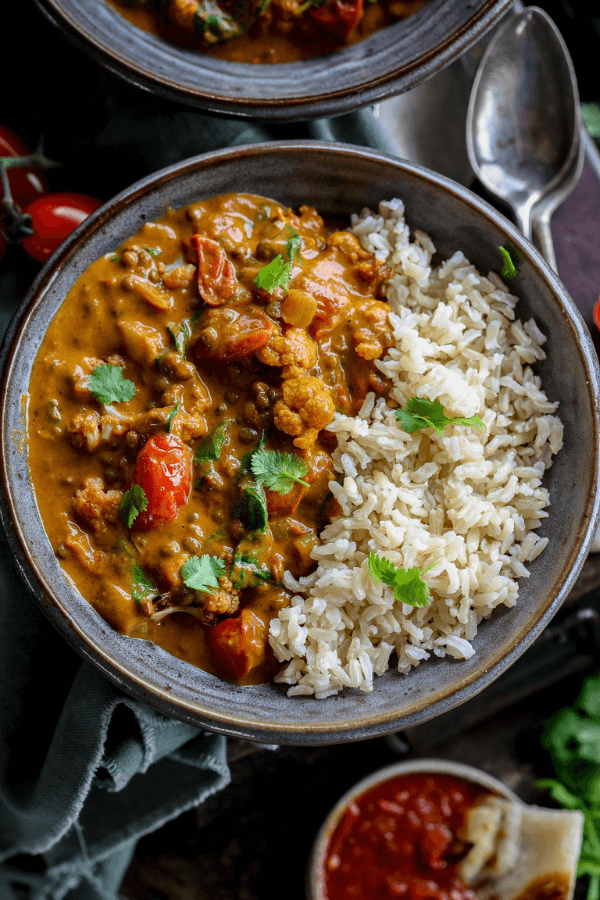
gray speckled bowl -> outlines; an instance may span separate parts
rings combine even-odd
[[[350,740],[391,732],[439,714],[475,695],[519,657],[552,618],[570,589],[585,559],[599,516],[600,500],[597,482],[599,445],[598,362],[587,329],[563,286],[534,249],[505,218],[466,189],[419,166],[378,153],[344,145],[306,142],[257,145],[210,153],[168,168],[132,186],[90,217],[55,254],[38,277],[23,308],[9,330],[2,352],[3,375],[0,408],[0,464],[4,487],[0,512],[20,572],[44,611],[73,646],[125,690],[169,715],[228,734],[269,742],[317,744]],[[287,698],[283,686],[236,687],[179,661],[155,645],[119,635],[106,625],[63,575],[44,532],[28,472],[25,416],[31,367],[48,324],[75,280],[93,260],[108,252],[150,220],[162,215],[169,206],[178,207],[211,195],[237,190],[270,196],[289,205],[313,204],[324,214],[345,214],[396,196],[404,198],[409,224],[429,232],[443,257],[460,248],[485,272],[500,267],[498,246],[509,240],[525,255],[514,290],[522,297],[519,314],[526,319],[533,314],[548,338],[548,359],[539,366],[548,395],[560,401],[560,413],[565,425],[565,445],[546,478],[553,504],[540,532],[550,537],[551,545],[531,566],[531,578],[521,581],[521,600],[512,610],[500,609],[482,626],[474,644],[477,653],[468,661],[432,659],[404,678],[391,670],[379,679],[371,695],[350,690],[321,702],[307,697]]]
[[[133,26],[102,0],[36,0],[43,12],[73,41],[104,66],[137,86],[172,100],[185,102],[214,111],[273,120],[289,120],[339,114],[402,92],[441,70],[483,36],[511,8],[512,0],[432,0],[412,17],[381,30],[362,42],[345,48],[332,55],[311,60],[277,65],[251,65],[220,60],[174,46]]]

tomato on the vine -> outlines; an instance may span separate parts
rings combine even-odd
[[[18,205],[22,207],[39,196],[48,192],[49,186],[45,176],[40,169],[32,168],[9,169],[8,178],[13,198]],[[16,134],[6,126],[0,125],[0,156],[8,156],[12,157],[27,156],[32,152],[29,146]]]
[[[28,255],[39,262],[45,262],[50,256],[78,225],[82,223],[87,217],[102,205],[102,201],[87,195],[70,192],[46,193],[35,199],[24,207],[23,212],[31,216],[31,227],[34,233],[23,238],[21,243]]]
[[[192,453],[189,447],[173,434],[159,434],[151,437],[138,454],[133,481],[143,489],[148,501],[146,509],[138,514],[134,523],[134,529],[145,531],[174,521],[183,505],[188,501],[191,489],[192,467]]]

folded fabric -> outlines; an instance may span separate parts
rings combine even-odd
[[[0,548],[0,862],[0,900],[114,900],[138,839],[225,786],[229,780],[224,738],[165,717],[121,693],[96,668],[80,659],[45,619],[12,568],[6,549]],[[97,129],[83,128],[86,144],[74,136],[70,151],[103,162],[107,196],[134,180],[168,164],[211,149],[279,138],[309,138],[346,141],[386,149],[386,142],[368,109],[334,119],[268,127],[247,121],[214,118],[198,112],[180,109],[168,115],[164,102],[158,114],[153,99],[127,104],[121,95],[110,94],[103,99],[104,113],[96,117]],[[22,275],[8,270],[0,278],[0,334],[4,330],[22,294]],[[8,259],[19,262],[16,251]]]

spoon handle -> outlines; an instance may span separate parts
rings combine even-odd
[[[530,241],[532,240],[532,223],[531,216],[533,205],[532,199],[528,199],[526,202],[519,205],[514,205],[513,210],[515,221],[525,238]]]
[[[551,215],[553,210],[547,209],[538,216],[534,216],[532,222],[532,240],[534,244],[541,253],[545,260],[556,274],[558,270],[550,224]]]

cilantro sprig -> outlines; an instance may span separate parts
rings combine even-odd
[[[288,290],[291,279],[294,265],[299,259],[302,245],[302,237],[289,225],[290,236],[286,243],[287,262],[280,253],[266,266],[259,270],[253,283],[258,287],[272,294],[279,287]]]
[[[589,875],[587,900],[599,900],[600,896],[600,673],[586,680],[574,706],[563,708],[548,721],[541,740],[542,744],[550,753],[556,777],[539,780],[535,787],[548,789],[553,799],[566,809],[582,811],[584,817],[582,846],[577,871],[578,877]]]
[[[215,556],[205,554],[199,557],[194,556],[187,560],[181,568],[181,576],[186,586],[193,590],[210,593],[214,589],[219,587],[218,578],[225,574],[225,566],[222,560]]]
[[[131,488],[125,491],[119,505],[118,512],[119,517],[122,522],[127,528],[131,528],[139,513],[145,511],[148,505],[148,499],[146,494],[141,486],[134,484]]]
[[[94,368],[89,378],[89,389],[97,400],[105,405],[117,402],[125,402],[132,399],[136,391],[135,384],[130,380],[124,378],[120,366],[102,363]]]
[[[405,409],[396,409],[396,417],[406,432],[411,433],[424,428],[433,427],[442,438],[445,427],[452,424],[469,426],[479,431],[485,430],[485,425],[479,416],[466,417],[448,417],[444,411],[443,407],[439,400],[432,401],[422,398],[412,397],[408,402]]]
[[[308,467],[304,461],[294,454],[281,451],[259,450],[253,454],[250,464],[252,471],[257,482],[264,485],[268,488],[281,494],[286,494],[290,492],[296,483],[309,487],[308,483],[303,480],[308,471]]]
[[[396,566],[388,559],[371,552],[368,558],[368,566],[371,577],[376,582],[380,581],[393,588],[394,597],[398,601],[416,607],[425,607],[431,600],[431,595],[429,587],[422,579],[423,575],[432,568],[435,563],[422,570],[417,567],[411,568],[407,570]]]

